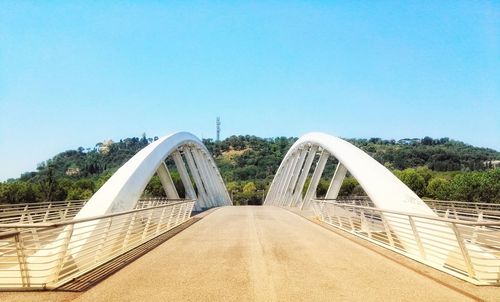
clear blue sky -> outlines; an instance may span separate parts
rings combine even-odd
[[[500,2],[480,1],[265,1],[258,2],[209,1],[120,1],[114,2],[92,1],[1,1],[0,10],[0,180],[16,177],[59,152],[81,146],[91,147],[101,140],[140,136],[144,131],[149,136],[159,136],[183,129],[206,138],[215,136],[215,117],[221,116],[223,137],[234,134],[252,134],[265,137],[298,136],[310,131],[322,131],[344,137],[377,137],[398,139],[408,137],[446,137],[500,150]]]

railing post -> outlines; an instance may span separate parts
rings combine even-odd
[[[46,222],[48,218],[52,205],[52,203],[50,203],[47,208],[47,212],[46,210],[43,220],[43,222]]]
[[[16,248],[16,252],[20,269],[21,278],[23,287],[30,287],[30,283],[28,270],[26,258],[24,251],[24,246],[23,242],[21,238],[21,234],[19,232],[14,236]]]
[[[68,251],[68,247],[73,233],[74,228],[74,224],[70,224],[65,227],[66,229],[67,227],[66,235],[64,238],[61,254],[57,264],[56,269],[54,273],[53,280],[49,281],[49,283],[51,282],[56,283],[58,280],[61,271],[64,265],[64,261],[66,257]]]
[[[150,213],[149,213],[147,221],[144,227],[143,233],[141,237],[141,240],[144,240],[146,238],[148,229],[149,229],[149,226],[153,216],[154,211],[152,210],[150,210]]]
[[[481,226],[476,225],[473,229],[473,233],[471,237],[471,243],[476,243],[477,238],[479,230],[483,229],[482,228]],[[482,222],[483,220],[483,211],[479,211],[477,222]],[[477,208],[477,205],[476,206]]]
[[[324,215],[322,209],[322,205],[318,202],[317,204],[316,201],[311,201],[312,206],[313,210],[314,211],[316,216],[319,216],[320,220],[324,221]]]
[[[334,218],[338,218],[337,217],[335,214],[335,210],[333,205],[325,204],[324,208],[326,209],[326,212],[328,216],[330,223],[334,224]]]
[[[372,236],[371,230],[369,224],[369,223],[366,217],[363,209],[360,210],[361,225],[360,228],[362,232],[363,230],[363,224],[365,225],[368,236],[371,240]]]
[[[422,259],[426,259],[426,256],[425,251],[422,244],[421,239],[415,224],[414,220],[412,216],[408,216],[409,222],[411,226],[416,242]]]
[[[348,215],[349,223],[352,231],[355,232],[355,229],[354,224],[352,219],[352,215]]]
[[[33,241],[35,242],[35,245],[38,249],[40,246],[40,242],[38,234],[36,228],[31,228],[31,232],[33,237]],[[32,217],[30,213],[28,211],[27,215],[29,224],[34,225],[34,222]]]
[[[169,212],[167,224],[167,230],[168,230],[172,227],[170,227],[174,212],[175,208],[175,205],[171,206],[169,206]]]
[[[138,213],[133,213],[130,223],[127,229],[127,230],[122,246],[122,250],[126,249],[127,244],[133,228],[134,222],[135,224],[136,214]]]
[[[455,207],[455,204],[452,203],[452,208],[454,213],[455,219],[459,220],[457,211]]]
[[[342,225],[342,221],[339,215],[334,214],[337,219],[338,224],[340,228],[344,227]]]
[[[28,209],[28,205],[26,205],[23,210],[23,214],[21,215],[19,223],[23,223],[25,215]]]
[[[184,203],[184,209],[183,222],[187,220],[188,220],[188,219],[190,215],[191,209],[189,208],[191,208],[188,202]]]
[[[451,225],[455,235],[464,260],[469,277],[474,278],[475,278],[475,274],[473,266],[465,244],[463,239],[455,223],[451,223]]]
[[[179,225],[179,221],[181,217],[182,209],[182,205],[178,205],[180,204],[176,205],[177,208],[178,206],[177,214],[175,222],[175,226]]]
[[[155,233],[156,235],[159,234],[161,227],[162,222],[167,206],[165,206],[162,210],[160,217],[158,221],[157,226]]]
[[[391,231],[389,226],[385,217],[385,215],[381,215],[382,221],[386,235],[390,245],[393,247],[394,247],[394,239],[393,239]]]
[[[107,237],[111,226],[112,224],[112,219],[113,219],[112,217],[108,219],[102,239],[98,246],[94,259],[94,261],[96,264],[99,260],[100,255],[102,252],[103,247],[105,242],[107,241]]]
[[[71,201],[70,200],[67,204],[66,208],[63,215],[63,219],[66,219],[67,217],[68,210],[71,205]]]

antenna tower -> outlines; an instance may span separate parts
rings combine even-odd
[[[220,127],[221,123],[220,121],[220,117],[217,117],[216,120],[216,141],[220,141]]]

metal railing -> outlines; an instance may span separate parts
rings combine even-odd
[[[350,204],[344,201],[340,202],[328,200],[313,200],[313,207],[320,220],[334,226],[435,268],[475,284],[490,285],[500,285],[500,221],[470,221],[414,214],[402,212],[382,210],[372,207]]]
[[[188,220],[194,205],[194,200],[163,201],[163,204],[95,217],[83,219],[76,219],[53,222],[0,224],[0,260],[0,289],[38,289],[55,288],[160,235]]]
[[[447,201],[427,199],[422,199],[437,215],[441,217],[461,220],[478,222],[485,221],[500,221],[500,204],[492,203],[467,202],[459,201]],[[345,197],[340,197],[336,199],[330,199],[338,203],[371,207],[375,207],[372,201],[366,196],[349,196]]]
[[[147,198],[143,198],[139,199],[134,207],[136,209],[151,207],[170,204],[178,201],[183,199],[169,199],[165,197],[149,197]]]
[[[463,220],[480,222],[481,221],[500,221],[500,204],[494,203],[465,202],[461,201],[445,201],[424,199],[424,202],[437,214],[442,217]]]
[[[74,217],[85,204],[87,200],[72,200],[68,201],[58,201],[20,204],[0,204],[0,224],[19,223],[35,223],[55,221],[70,219]]]
[[[0,224],[23,223],[33,224],[34,223],[62,221],[72,219],[80,210],[86,204],[87,200],[69,200],[65,201],[58,201],[31,203],[15,204],[0,204]],[[168,204],[176,202],[182,199],[168,199],[165,197],[152,197],[148,198],[143,198],[139,199],[133,209],[137,209]]]

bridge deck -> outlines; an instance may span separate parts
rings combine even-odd
[[[100,283],[86,292],[0,293],[0,301],[16,300],[79,301],[218,301],[290,301],[297,300],[320,301],[344,300],[451,301],[471,300],[465,295],[393,261],[347,238],[282,209],[273,207],[224,207],[213,212],[200,221]],[[498,288],[490,289],[490,299],[498,293]]]

